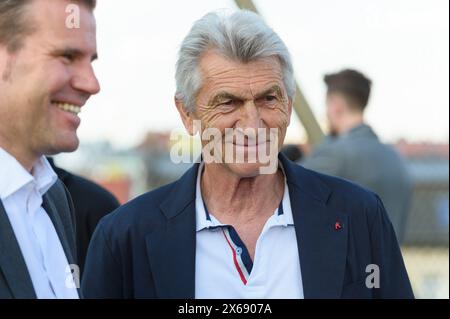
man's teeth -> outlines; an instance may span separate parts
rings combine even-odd
[[[56,106],[62,110],[70,112],[76,114],[80,113],[81,109],[81,107],[72,104],[64,103],[55,103]]]

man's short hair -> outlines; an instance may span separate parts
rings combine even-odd
[[[176,66],[176,98],[183,101],[185,108],[190,111],[194,110],[196,96],[202,84],[202,80],[199,68],[199,62],[203,53],[209,49],[213,49],[228,58],[244,63],[254,61],[260,58],[273,56],[278,57],[282,71],[284,84],[289,98],[293,99],[295,92],[295,84],[291,59],[287,48],[279,36],[265,23],[261,17],[252,12],[244,10],[238,10],[231,13],[225,11],[208,13],[194,24],[192,28],[181,44],[178,60]]]
[[[337,73],[325,75],[324,80],[327,86],[327,94],[336,93],[340,93],[346,98],[349,103],[349,106],[354,109],[363,112],[368,103],[372,84],[370,79],[358,71],[350,69],[346,69]]]
[[[29,21],[25,15],[26,7],[34,0],[0,0],[0,44],[6,45],[8,51],[12,52],[17,51],[21,47],[23,39],[27,36],[32,34],[37,28],[33,21]],[[96,5],[96,0],[74,0],[71,2],[76,2],[86,6],[93,11]],[[54,1],[62,1],[60,0],[51,0]]]

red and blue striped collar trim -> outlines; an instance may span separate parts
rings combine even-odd
[[[233,226],[222,224],[206,227],[206,229],[220,229],[227,243],[231,250],[233,258],[233,262],[236,269],[243,284],[246,285],[251,272],[253,267],[253,262],[251,258],[247,248],[241,239],[236,231]],[[203,205],[206,219],[210,222],[213,223],[211,216],[207,208],[205,203],[203,201]],[[281,201],[279,206],[277,215],[279,216],[284,214],[283,205],[283,201]]]

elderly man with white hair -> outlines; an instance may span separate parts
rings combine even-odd
[[[184,125],[190,134],[200,133],[202,144],[202,160],[194,165],[177,181],[142,195],[118,209],[100,222],[90,244],[82,287],[85,297],[92,298],[331,298],[412,298],[413,294],[391,223],[378,196],[351,183],[302,168],[279,154],[290,119],[295,88],[292,65],[287,48],[278,35],[256,14],[246,11],[238,11],[231,13],[209,13],[195,23],[181,45],[176,72],[177,89],[175,102]]]

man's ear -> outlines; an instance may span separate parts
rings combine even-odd
[[[197,133],[196,132],[194,125],[194,119],[192,116],[192,112],[188,112],[186,109],[183,101],[175,96],[175,98],[174,98],[176,106],[181,118],[184,125],[189,134],[193,136]]]
[[[11,59],[8,53],[7,49],[5,45],[0,44],[0,80],[4,81],[8,80],[11,72]]]
[[[19,49],[13,52],[9,49],[7,45],[3,44],[0,44],[0,81],[10,82],[14,68],[18,58]]]
[[[341,95],[336,98],[336,102],[333,104],[334,110],[333,109],[334,113],[338,116],[341,116],[346,113],[350,109],[347,99],[343,96]]]

